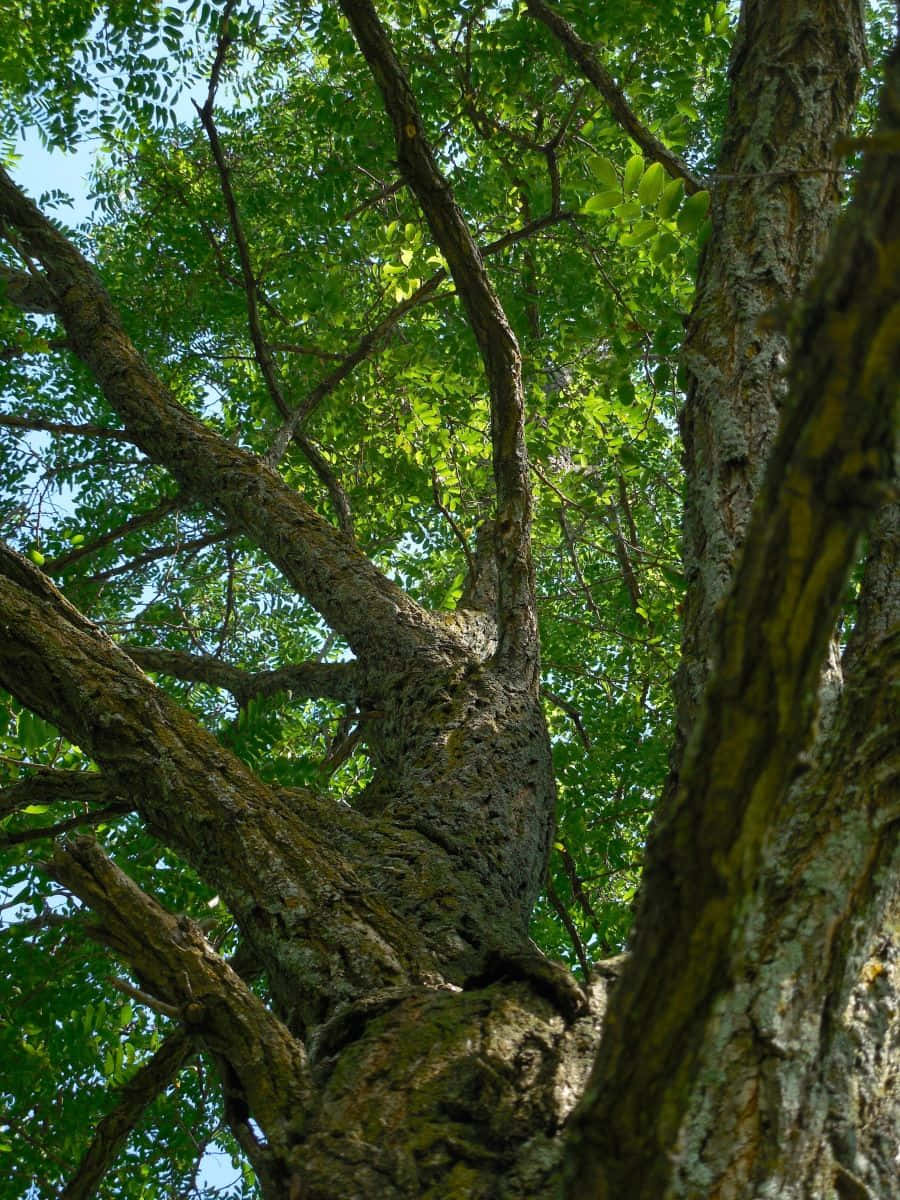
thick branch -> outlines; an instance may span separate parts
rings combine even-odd
[[[291,583],[358,652],[390,661],[433,652],[440,627],[260,460],[215,434],[178,403],[135,350],[107,293],[85,259],[14,184],[5,172],[0,171],[0,217],[16,230],[27,251],[42,264],[58,301],[57,311],[76,353],[93,371],[105,395],[140,449],[153,461],[166,467],[186,492],[223,515],[265,550]]]
[[[253,1115],[268,1132],[271,1141],[282,1135],[281,1154],[289,1149],[290,1128],[299,1129],[313,1093],[303,1048],[234,971],[211,947],[196,924],[188,918],[173,916],[141,889],[110,860],[92,838],[80,837],[63,844],[46,865],[48,872],[83,901],[101,921],[90,933],[127,961],[149,991],[181,1012],[186,1029],[214,1053],[224,1056],[239,1079]]]
[[[668,791],[674,790],[683,747],[695,722],[709,667],[719,610],[728,590],[782,415],[789,343],[782,321],[772,319],[773,312],[795,305],[816,274],[842,201],[839,174],[820,171],[821,166],[841,166],[834,146],[853,120],[866,48],[861,6],[836,0],[820,4],[812,21],[809,8],[782,0],[764,4],[743,3],[730,70],[732,87],[717,169],[725,176],[715,190],[710,211],[713,231],[705,249],[681,357],[687,372],[686,400],[680,420],[685,456],[684,566],[686,579],[681,656],[675,683],[678,722]]]
[[[126,644],[123,649],[131,659],[145,670],[163,673],[185,681],[205,683],[229,691],[241,705],[251,698],[265,698],[287,691],[296,699],[326,698],[351,703],[359,693],[360,684],[359,673],[355,663],[323,663],[312,661],[287,666],[274,670],[253,673],[232,666],[215,657],[193,655],[186,652]]]
[[[718,667],[712,677],[695,735],[688,746],[676,796],[657,826],[648,854],[633,957],[613,1001],[614,1011],[582,1117],[583,1162],[573,1194],[625,1194],[641,1197],[666,1193],[687,1100],[692,1095],[707,1030],[713,1028],[716,1002],[733,980],[729,961],[742,913],[759,880],[763,847],[782,809],[800,752],[810,736],[819,674],[861,530],[878,506],[893,471],[897,372],[900,367],[900,177],[894,157],[871,155],[865,162],[853,203],[842,220],[812,288],[794,346],[790,402],[718,628]],[[897,744],[897,719],[889,698],[898,670],[895,648],[886,643],[868,691],[877,725]],[[900,54],[890,64],[882,118],[889,129],[900,129]],[[875,854],[884,820],[867,830],[863,846]],[[635,1057],[632,1048],[640,1042],[654,1046],[654,1054]],[[692,947],[691,971],[684,971],[684,946]]]
[[[497,654],[498,661],[524,668],[534,689],[538,687],[537,668],[538,645],[530,539],[531,497],[523,421],[524,403],[519,346],[486,272],[480,252],[427,141],[415,96],[370,0],[341,0],[341,5],[379,88],[394,129],[399,164],[427,219],[433,235],[447,262],[483,359],[491,397],[491,429],[497,505],[496,546],[498,563],[500,636]]]
[[[350,811],[296,790],[289,793],[270,788],[147,679],[123,651],[67,603],[46,578],[26,560],[0,545],[0,685],[82,747],[133,802],[152,834],[179,853],[222,897],[288,1008],[309,1013],[339,1002],[344,993],[374,986],[392,986],[431,967],[430,949],[411,945],[401,922],[380,904],[370,902],[344,852],[362,822]],[[293,945],[301,944],[310,996],[297,996]]]
[[[665,146],[638,118],[629,105],[625,95],[601,61],[594,48],[579,36],[570,25],[543,0],[527,0],[527,7],[531,15],[546,26],[562,44],[570,58],[603,96],[616,120],[640,147],[649,158],[662,164],[671,177],[684,179],[686,193],[690,194],[704,187],[703,183],[680,157]]]
[[[12,269],[0,264],[0,285],[2,297],[22,311],[38,314],[53,314],[56,310],[55,298],[47,282],[38,275]]]
[[[188,1033],[178,1031],[168,1035],[153,1055],[119,1090],[119,1099],[115,1107],[100,1120],[93,1138],[76,1171],[60,1194],[59,1200],[90,1200],[148,1107],[167,1087],[196,1051]]]
[[[0,789],[0,816],[5,816],[31,805],[80,804],[100,805],[104,808],[115,808],[121,812],[130,810],[133,806],[119,788],[103,776],[93,772],[78,772],[38,767],[27,768],[36,773]]]

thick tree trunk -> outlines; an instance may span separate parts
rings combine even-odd
[[[821,259],[838,210],[842,157],[838,141],[848,133],[858,97],[859,78],[866,56],[861,7],[856,0],[744,3],[731,64],[732,86],[711,211],[713,231],[704,253],[682,355],[689,382],[682,421],[686,483],[683,558],[687,581],[681,661],[675,685],[678,719],[675,770],[690,732],[712,664],[717,609],[730,588],[736,560],[777,431],[787,387],[788,327],[791,313]]]
[[[898,994],[897,899],[896,719],[889,684],[898,678],[897,508],[883,509],[876,527],[844,695],[828,733],[806,759],[817,679],[858,535],[887,474],[896,336],[899,196],[893,155],[873,155],[854,211],[799,324],[791,397],[777,445],[786,338],[759,322],[808,280],[821,253],[835,201],[833,144],[851,116],[862,49],[856,3],[744,4],[714,223],[686,348],[691,381],[684,428],[689,470],[685,663],[678,685],[682,747],[652,845],[632,956],[599,968],[586,993],[528,943],[527,924],[552,838],[554,793],[549,740],[540,705],[518,350],[463,221],[430,156],[412,95],[370,4],[342,4],[386,97],[404,170],[446,255],[479,342],[491,390],[498,514],[492,546],[498,593],[448,618],[422,611],[262,463],[210,432],[173,400],[134,350],[99,283],[79,255],[0,173],[0,214],[43,270],[54,309],[133,441],[191,492],[251,536],[352,647],[357,660],[333,687],[359,708],[376,776],[354,809],[305,791],[270,788],[198,726],[22,558],[0,550],[0,681],[95,759],[112,794],[128,796],[149,830],[216,888],[240,927],[243,949],[227,963],[192,921],[167,913],[85,837],[59,847],[47,868],[93,911],[93,933],[132,967],[146,1000],[168,1014],[220,1065],[228,1123],[255,1166],[266,1200],[551,1199],[568,1179],[569,1194],[632,1200],[892,1195],[900,1111],[890,1087],[899,1051],[887,1015]],[[900,127],[900,81],[893,77],[886,104],[889,136]],[[272,1007],[248,984],[264,973]],[[735,592],[723,604],[744,536]]]
[[[890,477],[891,409],[897,391],[882,336],[896,349],[895,286],[875,301],[871,280],[884,278],[876,245],[897,246],[897,172],[893,161],[873,155],[805,309],[795,316],[794,360],[789,371],[777,307],[810,277],[834,213],[833,150],[851,115],[863,46],[856,5],[745,5],[735,51],[732,98],[710,243],[704,258],[686,346],[690,386],[684,421],[688,481],[685,552],[688,580],[683,661],[676,687],[680,727],[669,784],[649,848],[632,961],[614,998],[595,1074],[576,1123],[582,1148],[571,1160],[572,1196],[797,1197],[893,1194],[896,1182],[897,1105],[885,1095],[897,1064],[889,1017],[897,1002],[896,712],[898,584],[883,568],[897,556],[895,505],[883,510],[873,536],[856,650],[848,656],[845,689],[815,741],[809,723],[841,591],[804,582],[804,545],[829,505],[852,527],[862,507],[877,508],[865,456],[874,452]],[[851,482],[847,430],[869,419],[874,437]],[[822,541],[814,554],[818,585],[839,560],[848,568],[855,549],[852,535],[831,555]],[[900,114],[900,85],[895,58],[884,99],[884,136],[892,138]],[[772,451],[780,412],[789,396],[780,440]],[[756,721],[769,730],[761,741],[751,733]]]

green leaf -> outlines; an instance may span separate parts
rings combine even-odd
[[[618,188],[599,193],[589,198],[582,207],[581,212],[588,214],[593,214],[612,209],[622,201],[622,193]]]
[[[629,158],[625,166],[623,187],[626,195],[633,194],[637,189],[644,170],[644,161],[643,156],[638,154]]]
[[[665,185],[666,175],[664,168],[660,163],[654,162],[644,173],[638,186],[638,197],[642,205],[649,207],[656,204]]]
[[[672,218],[681,204],[684,193],[684,181],[679,178],[672,180],[666,184],[662,192],[657,210],[661,219],[668,220]]]
[[[668,231],[664,231],[655,240],[650,250],[650,259],[655,263],[659,263],[676,252],[679,247],[679,243],[676,237]]]
[[[627,247],[631,247],[639,245],[645,242],[656,233],[658,226],[655,220],[650,219],[646,219],[641,221],[636,222],[631,231],[622,235],[619,240],[622,245]]]
[[[680,232],[686,235],[691,235],[699,229],[703,222],[710,204],[710,193],[706,190],[699,190],[685,200],[677,219],[677,225]]]
[[[33,548],[28,551],[28,556],[32,562],[39,566],[43,566],[46,560],[44,555],[40,551],[35,548]]]
[[[607,188],[618,188],[619,182],[615,168],[610,159],[600,156],[590,159],[590,166],[591,172],[596,179]]]

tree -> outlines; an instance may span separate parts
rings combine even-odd
[[[192,9],[60,4],[21,53],[30,71],[4,70],[6,110],[64,144],[90,116],[106,143],[96,222],[70,231],[0,173],[8,543],[0,552],[0,685],[8,691],[3,809],[12,985],[4,1003],[4,1148],[39,1194],[141,1196],[198,1192],[196,1159],[216,1143],[246,1165],[232,1193],[280,1197],[889,1197],[898,1143],[898,583],[894,424],[900,345],[900,56],[887,59],[877,118],[857,2],[743,4],[735,30],[726,5],[672,5],[651,39],[643,6],[418,6],[343,0],[338,6]],[[193,120],[172,111],[174,88],[201,64],[206,78]],[[682,571],[676,559],[678,413],[685,472]],[[860,158],[851,201],[839,215],[846,157]],[[874,11],[868,32],[884,44],[887,22]]]

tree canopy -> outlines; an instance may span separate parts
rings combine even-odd
[[[733,228],[721,214],[744,183],[791,171],[765,143],[754,156],[728,140],[733,81],[754,49],[728,3],[377,3],[105,3],[60,0],[39,8],[9,2],[0,13],[0,102],[7,139],[0,217],[1,534],[8,546],[1,575],[60,619],[59,630],[3,627],[16,648],[0,675],[0,851],[4,863],[1,1152],[15,1167],[0,1196],[51,1195],[93,1195],[88,1146],[102,1163],[101,1196],[257,1195],[259,1163],[240,1137],[215,1053],[193,1057],[189,1018],[133,967],[135,951],[90,889],[142,904],[137,888],[201,925],[247,1007],[284,1011],[288,976],[242,961],[248,916],[221,896],[219,846],[194,809],[169,816],[136,797],[157,756],[183,775],[215,768],[237,795],[303,795],[309,828],[345,851],[343,822],[380,817],[386,716],[360,663],[426,664],[443,639],[513,673],[514,688],[540,687],[556,782],[556,824],[529,935],[587,985],[593,964],[626,950],[643,866],[670,875],[670,911],[652,910],[673,941],[625,986],[634,1028],[655,1028],[641,997],[687,953],[695,914],[705,930],[747,916],[720,899],[743,869],[752,873],[805,746],[824,653],[839,610],[837,654],[856,622],[865,560],[855,550],[861,527],[886,498],[897,349],[896,222],[896,130],[877,118],[893,5],[867,6],[868,63],[843,100],[853,123],[790,183],[821,222],[749,320],[739,277],[717,321],[693,306]],[[712,333],[750,328],[740,352],[790,414],[765,489],[760,483],[775,429],[747,438],[737,409],[716,428],[734,469],[729,544],[683,520],[685,444],[691,489],[703,475],[702,429],[684,398],[710,383]],[[53,148],[96,147],[89,219],[70,221],[65,181],[30,203],[15,186],[14,133],[24,128]],[[835,286],[798,303],[865,157],[874,209],[848,218],[829,264]],[[752,191],[745,227],[782,229],[784,195]],[[115,676],[91,641],[101,629],[153,682]],[[682,758],[713,657],[722,660],[704,711],[702,753]],[[724,957],[698,961],[687,1008],[698,1012]],[[871,310],[853,307],[870,254],[883,253]],[[746,528],[754,530],[731,608],[723,600]],[[96,717],[92,693],[119,689],[120,715]],[[233,1161],[228,1183],[207,1173],[210,1147]],[[668,776],[668,821],[646,838]],[[842,386],[851,368],[864,396],[853,413]],[[879,730],[893,727],[885,697],[870,693]],[[320,928],[323,948],[342,919],[339,902]],[[688,837],[677,816],[692,802],[699,813]],[[681,692],[672,694],[686,618]],[[879,641],[876,678],[894,671]],[[800,367],[786,376],[788,338]],[[158,916],[176,942],[177,917]]]

